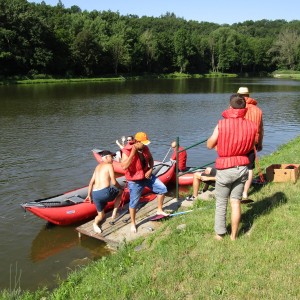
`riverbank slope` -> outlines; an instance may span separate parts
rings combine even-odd
[[[71,273],[67,280],[51,293],[41,292],[35,294],[27,293],[13,299],[40,299],[43,294],[48,299],[212,299],[220,297],[226,299],[296,299],[300,293],[299,281],[300,242],[299,227],[300,205],[300,180],[295,183],[269,183],[264,186],[252,186],[250,197],[256,201],[250,205],[243,205],[241,226],[238,240],[233,242],[227,237],[222,241],[216,241],[213,237],[214,209],[206,210],[197,210],[197,208],[206,204],[199,201],[195,204],[193,212],[165,221],[161,229],[146,240],[138,240],[124,247],[114,254]],[[277,163],[300,163],[300,135],[272,154],[260,159],[259,163],[262,171],[269,165]],[[4,294],[1,299],[7,299]]]

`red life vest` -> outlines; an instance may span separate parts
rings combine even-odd
[[[222,115],[225,118],[218,122],[218,130],[219,132],[217,146],[218,157],[215,165],[217,169],[224,169],[231,168],[237,166],[241,166],[249,164],[249,160],[247,156],[248,152],[253,149],[254,141],[257,130],[257,126],[254,122],[244,119],[247,109],[233,109],[231,108],[225,111],[224,111]]]
[[[186,169],[187,153],[184,149],[183,147],[179,146],[178,151],[184,150],[184,151],[179,153],[178,158],[178,167],[179,171],[184,171]],[[172,160],[176,160],[176,147],[171,157]]]
[[[144,157],[145,159],[145,163],[146,163],[144,168],[142,167],[142,163],[139,157],[138,153],[135,154],[130,165],[125,171],[125,178],[128,180],[140,180],[145,178],[145,172],[149,170],[149,160],[151,156],[151,154],[148,147],[144,146],[141,153]],[[128,144],[121,150],[129,157],[133,145]]]
[[[255,106],[257,105],[257,101],[255,99],[248,97],[244,97],[246,102],[246,108],[248,109],[246,114],[244,118],[254,122],[257,125],[258,129],[255,140],[256,145],[257,144],[261,143],[263,136],[262,138],[263,131],[262,112],[262,111],[259,107]]]

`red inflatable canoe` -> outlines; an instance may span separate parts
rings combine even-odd
[[[190,172],[183,175],[179,176],[178,180],[179,185],[185,186],[194,184],[193,183],[193,176],[194,172]],[[115,172],[122,174],[126,173],[125,172],[121,166],[121,163],[116,159],[113,160],[113,165]],[[102,160],[100,154],[99,155],[100,150],[98,149],[93,149],[92,151],[95,158],[97,162],[101,163]],[[176,183],[176,172],[174,172],[174,174],[171,180],[172,183]],[[154,165],[162,163],[160,161],[156,161],[155,160]],[[204,171],[204,169],[200,169],[196,171]]]
[[[77,189],[55,196],[23,203],[21,206],[25,211],[28,211],[39,217],[57,225],[69,225],[91,219],[97,215],[96,206],[92,203],[85,202],[88,190],[88,186]],[[154,167],[153,173],[165,184],[168,184],[174,175],[175,169],[175,164],[171,162],[166,163],[158,164]],[[144,196],[142,197],[141,201],[151,201],[157,196],[154,194],[145,195],[151,191],[146,187],[143,192]],[[129,190],[125,187],[122,198],[125,203],[129,201]],[[114,205],[114,201],[110,201],[107,205],[105,209],[106,212],[112,210]],[[120,184],[124,186],[126,182],[125,177],[123,176],[116,179]]]

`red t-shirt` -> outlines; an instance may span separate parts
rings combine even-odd
[[[184,151],[179,153],[178,158],[178,167],[179,171],[185,171],[186,167],[187,156],[187,152],[185,151],[183,147],[180,146],[178,149],[179,151],[184,150]],[[171,157],[172,160],[176,160],[176,148],[175,148],[173,153]]]

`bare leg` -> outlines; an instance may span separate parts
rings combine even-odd
[[[193,177],[193,195],[194,197],[198,197],[198,193],[201,180],[201,174],[195,173]]]
[[[236,240],[238,232],[239,225],[241,217],[241,206],[240,201],[235,199],[231,199],[230,204],[231,202],[231,237],[230,235],[231,240]]]
[[[168,216],[170,214],[165,213],[163,210],[163,204],[165,196],[163,193],[162,195],[158,195],[157,197],[158,203],[158,207],[157,214],[160,215]]]
[[[99,211],[98,214],[95,218],[95,220],[93,224],[93,228],[96,233],[101,233],[102,231],[99,226],[99,224],[105,217],[105,213],[103,209],[100,213]]]
[[[247,199],[248,197],[248,191],[251,185],[253,178],[253,170],[249,170],[248,175],[248,180],[245,182],[243,194],[243,198]]]
[[[120,205],[121,197],[120,192],[119,194],[116,198],[114,203],[114,207],[112,215],[112,219],[113,221],[116,217],[119,206]]]
[[[131,219],[131,232],[135,233],[137,232],[136,227],[136,209],[134,208],[129,208],[130,215]]]

